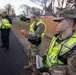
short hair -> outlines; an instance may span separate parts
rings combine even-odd
[[[76,19],[74,18],[66,18],[67,21],[71,21],[72,19],[73,23],[73,25],[74,27],[76,23]]]

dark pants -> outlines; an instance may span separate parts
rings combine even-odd
[[[10,29],[5,29],[1,30],[1,36],[2,46],[8,48],[9,46],[9,37]]]

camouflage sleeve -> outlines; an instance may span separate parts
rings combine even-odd
[[[76,48],[75,46],[73,53],[69,55],[68,59],[67,60],[68,64],[67,62],[67,72],[71,75],[76,75]]]
[[[45,27],[45,26],[42,22],[40,25],[39,23],[37,30],[36,29],[35,33],[39,38],[44,31]]]

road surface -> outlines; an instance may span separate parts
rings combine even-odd
[[[21,45],[20,45],[20,43],[19,43],[18,39],[15,37],[15,35],[13,34],[13,32],[11,32],[11,34],[10,34],[10,47],[9,50],[5,51],[2,50],[2,48],[0,48],[0,75],[31,75],[31,73],[32,71],[31,70],[25,70],[23,68],[23,66],[28,64],[28,60],[27,60],[27,57]],[[0,44],[1,44],[1,38],[0,38]],[[1,36],[0,36],[1,37]]]

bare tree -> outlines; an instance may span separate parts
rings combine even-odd
[[[41,10],[34,7],[32,7],[32,8],[26,5],[21,5],[20,7],[22,11],[23,14],[28,17],[29,15],[34,13],[35,11],[39,11]]]
[[[48,8],[49,9],[50,8],[49,12],[50,10],[53,16],[57,16],[57,13],[62,10],[65,9],[76,9],[76,0],[51,0],[51,2]],[[57,6],[55,5],[57,2]]]
[[[28,15],[30,11],[30,7],[26,5],[21,5],[20,8],[21,8],[24,15],[27,16],[28,16]]]
[[[51,1],[49,0],[30,0],[32,1],[37,4],[38,4],[43,7],[43,9],[42,14],[43,12],[44,10],[46,15],[46,13],[47,5],[48,1]]]
[[[66,7],[67,8],[76,9],[76,0],[67,0]]]
[[[10,4],[5,5],[5,10],[7,11],[8,15],[16,14],[15,13],[15,11],[13,6],[9,3]]]

